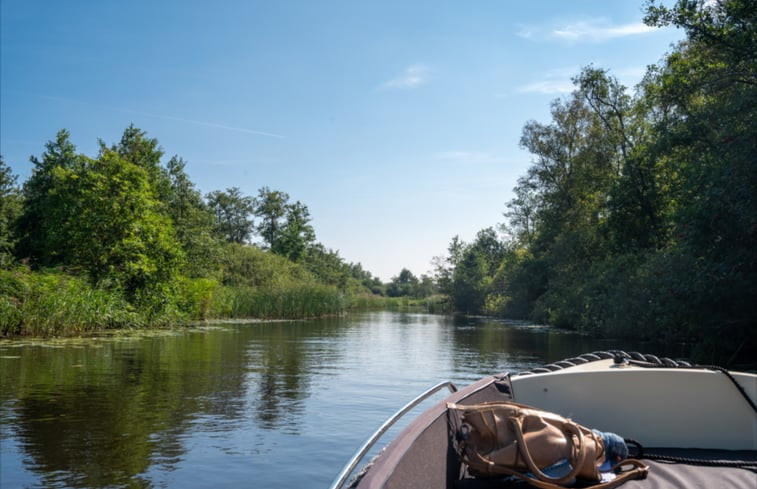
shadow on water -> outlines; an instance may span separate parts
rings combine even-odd
[[[685,348],[679,345],[668,345],[648,343],[598,339],[567,330],[540,325],[525,321],[463,316],[448,316],[440,320],[449,334],[446,344],[450,350],[454,367],[453,372],[464,372],[468,374],[466,378],[472,378],[471,374],[481,376],[501,371],[516,372],[590,352],[614,350],[637,351],[676,358],[685,357]]]

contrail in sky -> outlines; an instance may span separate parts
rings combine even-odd
[[[84,101],[62,97],[43,95],[38,95],[39,97],[51,100],[87,105],[98,108],[112,111],[125,113],[160,119],[192,124],[207,127],[233,131],[248,134],[282,139],[286,136],[274,133],[232,126],[210,122],[201,121],[173,116],[157,114],[134,110],[95,104]]]
[[[231,126],[209,122],[200,121],[172,116],[156,114],[126,109],[112,109],[128,113],[161,119],[186,123],[208,127],[229,130],[249,134],[278,138],[284,138],[283,135],[267,132]]]

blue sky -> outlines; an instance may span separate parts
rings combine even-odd
[[[570,94],[570,78],[588,64],[608,69],[630,88],[641,79],[647,65],[658,62],[684,34],[674,29],[650,29],[642,24],[642,1],[359,1],[71,1],[3,0],[0,4],[0,152],[22,182],[31,174],[30,155],[39,155],[61,127],[69,130],[79,152],[95,156],[98,138],[113,144],[131,122],[159,140],[167,158],[177,153],[187,161],[187,172],[203,193],[235,186],[253,196],[262,185],[284,191],[309,207],[318,241],[387,281],[405,266],[417,275],[431,271],[432,256],[443,255],[453,235],[470,242],[479,230],[500,223],[518,177],[525,174],[531,156],[517,145],[527,120],[549,122],[549,101]]]

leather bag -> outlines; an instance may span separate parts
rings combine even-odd
[[[605,461],[605,451],[601,435],[562,416],[535,408],[511,402],[499,402],[471,405],[447,404],[453,444],[461,460],[467,467],[469,474],[478,477],[494,477],[515,476],[538,487],[551,489],[571,485],[577,480],[599,489],[614,487],[629,479],[646,477],[648,467],[637,460],[624,460],[617,465],[633,465],[633,469],[622,473],[610,481],[601,483],[599,468]],[[558,475],[548,475],[544,470],[566,461],[569,465],[565,468],[569,472]]]

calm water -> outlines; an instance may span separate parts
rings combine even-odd
[[[610,342],[599,343],[580,336],[523,323],[414,314],[380,312],[322,321],[234,324],[145,336],[32,343],[0,342],[0,484],[1,488],[30,487],[175,487],[326,488],[352,454],[385,418],[426,388],[448,378],[462,386],[491,373],[521,370],[593,350],[634,347]]]

